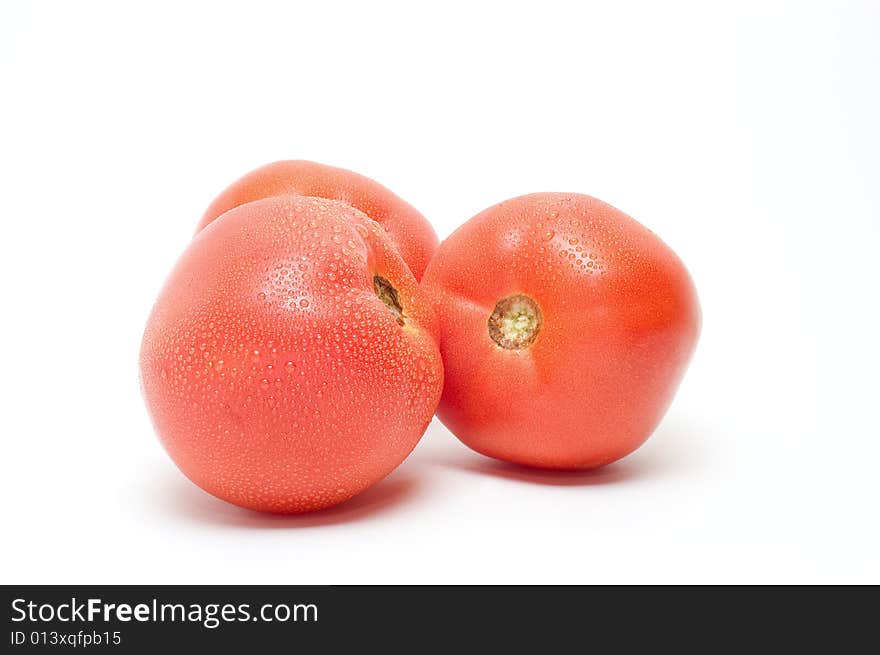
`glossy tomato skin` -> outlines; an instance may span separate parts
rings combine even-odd
[[[438,309],[446,382],[437,416],[461,441],[482,454],[520,464],[557,469],[583,469],[605,465],[634,451],[655,429],[670,403],[694,351],[700,327],[700,312],[693,282],[681,261],[658,237],[624,213],[590,196],[541,192],[508,200],[477,214],[442,243],[421,282]],[[538,305],[542,320],[533,342],[522,348],[504,348],[491,338],[487,324],[499,300],[523,294]]]
[[[417,279],[421,279],[424,270],[437,248],[438,239],[431,225],[416,209],[383,186],[371,179],[351,171],[308,161],[290,160],[272,163],[250,172],[226,188],[209,206],[198,225],[197,232],[228,210],[246,203],[265,198],[291,194],[317,197],[341,201],[359,210],[382,225]]]
[[[436,327],[433,309],[382,228],[360,212],[340,202],[310,197],[286,196],[252,202],[229,211],[198,234],[181,257],[156,302],[145,331],[140,358],[142,383],[147,405],[162,444],[183,473],[209,493],[240,506],[268,512],[293,513],[320,509],[346,500],[383,478],[405,459],[426,429],[442,391],[442,365],[434,334]],[[404,316],[399,319],[376,293],[375,275],[395,286]]]

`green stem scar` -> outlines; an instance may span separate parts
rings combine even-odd
[[[534,342],[541,328],[543,320],[541,311],[534,299],[522,294],[515,294],[502,299],[497,303],[488,321],[488,331],[492,340],[502,348],[516,350],[525,348]]]
[[[381,301],[385,304],[395,317],[398,324],[403,326],[405,317],[401,303],[400,303],[397,289],[385,278],[378,275],[374,275],[373,280],[375,292]]]

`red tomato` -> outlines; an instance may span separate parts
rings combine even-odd
[[[205,491],[240,506],[272,512],[299,512],[319,509],[344,501],[381,479],[403,461],[427,428],[442,388],[442,364],[434,335],[435,315],[423,292],[382,229],[362,213],[341,202],[304,196],[285,196],[248,203],[226,213],[194,237],[166,283],[148,321],[141,352],[142,382],[148,408],[164,447],[181,470]]]
[[[438,244],[437,236],[429,223],[417,210],[379,183],[351,171],[307,161],[279,161],[262,167],[245,175],[227,188],[210,205],[198,226],[199,230],[229,209],[255,200],[282,195],[302,195],[338,200],[356,208],[380,224],[386,231],[417,279],[421,277]]]
[[[694,349],[699,332],[700,314],[693,283],[680,260],[657,236],[622,212],[592,197],[572,194],[546,193],[519,197],[489,208],[467,222],[442,243],[421,283],[438,307],[446,381],[437,416],[467,445],[483,454],[521,464],[560,469],[590,468],[607,464],[633,451],[652,433],[671,402]]]

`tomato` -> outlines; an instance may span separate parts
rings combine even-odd
[[[417,210],[377,182],[351,171],[307,161],[279,161],[252,171],[229,186],[210,204],[198,227],[198,231],[225,212],[240,205],[264,198],[290,194],[319,197],[341,201],[361,211],[380,224],[386,231],[417,279],[421,277],[438,244],[437,236],[429,223]]]
[[[682,262],[657,236],[631,218],[607,204],[585,195],[544,193],[517,197],[489,208],[468,221],[441,244],[421,283],[438,308],[446,381],[437,416],[466,445],[485,455],[521,464],[557,469],[577,469],[601,466],[629,454],[647,439],[667,410],[693,352],[699,332],[700,314],[694,286]]]
[[[286,196],[254,201],[231,210],[196,235],[174,268],[151,313],[143,339],[140,363],[146,403],[163,446],[183,473],[203,489],[238,506],[272,512],[300,512],[320,509],[344,501],[380,480],[404,460],[426,430],[442,391],[442,365],[434,334],[436,327],[433,309],[398,252],[379,225],[348,204],[314,197]]]

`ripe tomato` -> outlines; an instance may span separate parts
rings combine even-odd
[[[146,327],[141,353],[141,375],[147,405],[162,443],[179,468],[202,489],[239,506],[274,512],[299,512],[319,509],[344,501],[381,479],[403,461],[425,431],[441,394],[442,365],[434,334],[436,328],[433,310],[408,268],[379,225],[345,203],[312,197],[284,196],[249,203],[229,211],[197,235],[176,265],[156,303]]]
[[[445,387],[437,415],[466,445],[483,454],[513,462],[547,468],[588,468],[604,465],[634,451],[652,432],[669,406],[695,347],[701,319],[693,283],[680,260],[657,236],[620,211],[592,197],[570,194],[546,193],[517,197],[483,211],[454,232],[440,247],[421,283],[435,302],[441,326],[441,348],[445,369]]]
[[[358,209],[380,224],[386,231],[417,279],[421,277],[438,244],[438,239],[431,225],[417,210],[379,183],[351,171],[307,161],[279,161],[252,171],[229,186],[209,206],[198,227],[197,231],[228,210],[252,201],[275,196],[292,194],[338,200]]]

